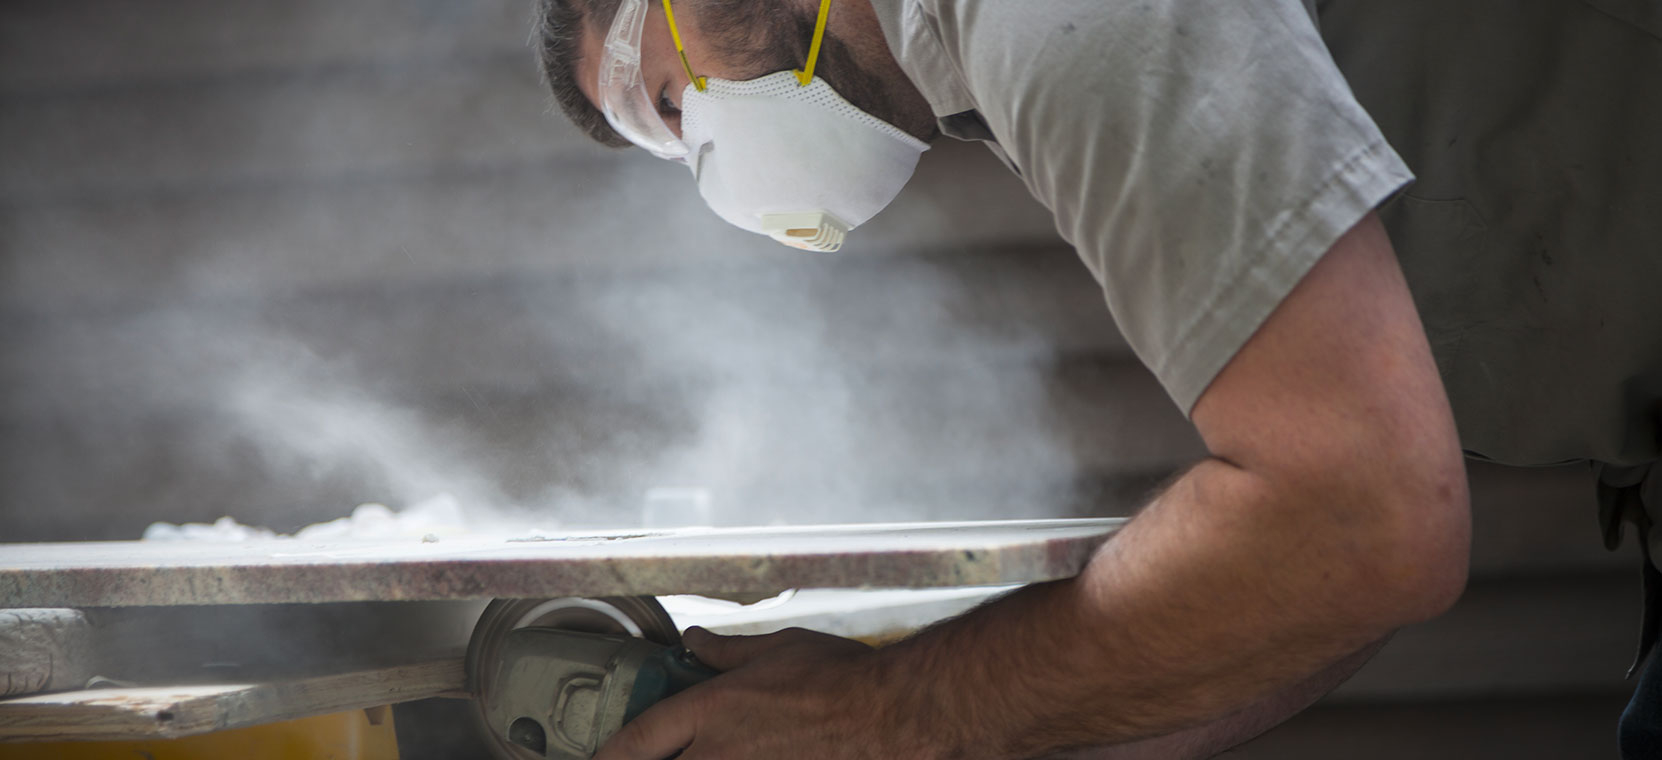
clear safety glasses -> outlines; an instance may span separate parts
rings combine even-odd
[[[653,95],[646,86],[641,69],[642,41],[649,10],[649,0],[621,0],[615,17],[605,39],[598,79],[598,94],[602,113],[615,130],[632,143],[661,158],[684,161],[690,149],[663,119]],[[810,83],[825,30],[830,0],[821,0],[806,65],[795,72],[801,86]],[[684,71],[694,87],[701,92],[705,90],[707,78],[693,74],[675,20],[670,0],[661,0],[670,34]]]

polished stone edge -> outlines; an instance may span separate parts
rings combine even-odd
[[[63,554],[47,564],[38,560],[46,545],[33,545],[34,562],[12,561],[7,550],[28,545],[0,546],[0,607],[58,606],[77,607],[244,604],[467,599],[506,597],[769,593],[791,588],[920,588],[998,585],[1052,580],[1075,576],[1122,520],[972,523],[915,527],[915,538],[890,526],[829,526],[819,533],[811,529],[707,531],[653,535],[636,544],[564,546],[558,541],[511,544],[428,557],[410,553],[410,546],[389,546],[390,555],[379,558],[359,545],[338,552],[261,552],[222,547],[225,561],[217,563],[191,557],[191,547],[175,548],[181,559],[169,562],[167,551],[133,542],[119,542],[137,553],[78,561],[74,549],[94,544],[62,544]]]

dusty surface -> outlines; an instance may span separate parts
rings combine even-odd
[[[439,696],[455,696],[463,693],[463,665],[457,658],[331,675],[267,682],[184,686],[109,688],[0,699],[0,741],[70,738],[79,739],[131,739],[181,736]]]
[[[770,633],[796,626],[877,644],[894,641],[935,622],[962,613],[998,595],[1012,591],[1020,586],[988,586],[961,588],[853,591],[843,590],[811,590],[792,592],[749,605],[695,596],[667,596],[658,598],[681,629],[696,625],[724,635],[753,635]]]
[[[1120,520],[1096,519],[675,530],[655,533],[594,534],[532,540],[497,537],[467,537],[434,541],[313,542],[300,539],[271,539],[235,543],[107,542],[0,545],[0,607],[178,605],[461,599],[507,597],[776,592],[792,588],[915,588],[996,585],[1050,580],[1076,575],[1093,552],[1120,524]]]
[[[72,688],[84,683],[92,674],[90,627],[84,615],[78,610],[56,608],[38,609],[0,609],[0,696],[31,693],[46,690]]]

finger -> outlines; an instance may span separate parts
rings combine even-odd
[[[695,703],[688,694],[681,694],[653,705],[638,717],[626,724],[603,745],[592,760],[663,760],[674,756],[692,743],[696,730]]]
[[[801,640],[801,634],[808,632],[798,629],[789,629],[770,634],[750,636],[727,636],[715,634],[701,628],[692,627],[683,634],[683,642],[704,663],[720,671],[728,671],[741,666],[772,650]]]

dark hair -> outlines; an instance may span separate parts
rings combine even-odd
[[[550,89],[555,102],[568,118],[594,140],[609,147],[626,147],[631,144],[615,131],[577,85],[576,68],[585,27],[595,18],[609,18],[617,12],[618,0],[538,0],[533,37],[539,56],[544,84]]]

